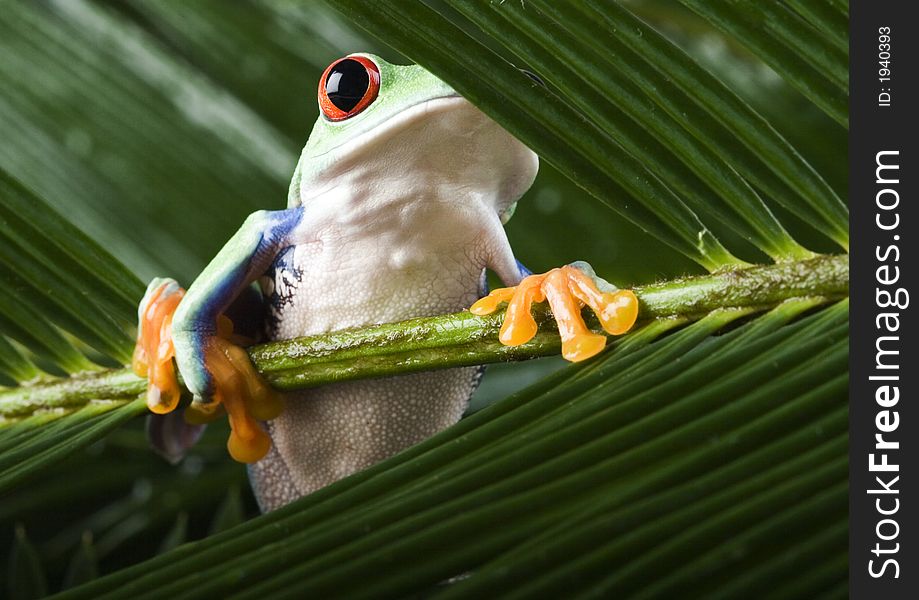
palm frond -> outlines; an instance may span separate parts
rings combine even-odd
[[[0,217],[4,225],[0,235],[0,272],[5,288],[0,300],[0,314],[11,323],[2,332],[25,346],[39,358],[53,362],[65,371],[73,372],[93,367],[64,335],[70,334],[100,353],[121,364],[129,361],[132,344],[128,333],[136,320],[135,298],[144,291],[140,280],[93,240],[58,214],[8,174],[0,170]]]
[[[747,240],[760,240],[762,249],[778,256],[795,256],[798,252],[751,188],[736,178],[735,168],[795,211],[847,246],[847,210],[833,191],[779,134],[731,91],[665,39],[614,2],[606,3],[602,11],[576,2],[562,9],[552,3],[493,3],[487,11],[474,4],[445,2],[470,19],[521,61],[533,63],[559,96],[528,81],[509,63],[471,38],[456,24],[422,4],[378,3],[378,11],[365,11],[359,1],[333,4],[367,30],[445,79],[577,183],[666,243],[674,244],[674,227],[689,245],[678,248],[695,260],[700,260],[698,219],[683,202],[674,202],[675,191],[688,192],[682,199],[715,215],[719,205],[731,209],[718,217],[739,225]],[[682,165],[703,176],[710,187],[705,192],[696,178],[683,176],[668,189],[670,169]],[[648,218],[633,204],[623,208],[625,197],[644,203],[655,215]],[[576,160],[569,149],[584,146],[583,160]],[[646,142],[656,135],[670,150]],[[619,185],[592,185],[612,176]],[[651,174],[644,165],[662,165]],[[648,105],[660,106],[661,112],[645,110]],[[476,85],[471,73],[489,86]],[[723,123],[726,130],[712,127],[713,122]],[[432,50],[431,40],[444,40]],[[552,133],[544,131],[547,123],[555,127]],[[506,100],[519,95],[516,106]],[[738,158],[738,138],[744,142]],[[538,118],[542,129],[532,125]]]
[[[848,47],[840,42],[846,39],[847,28],[839,29],[845,22],[836,17],[819,27],[815,27],[782,3],[748,3],[742,8],[723,1],[703,2],[696,0],[679,0],[685,5],[695,11],[734,39],[747,46],[788,81],[792,85],[843,126],[848,126]],[[808,57],[805,62],[800,57]]]
[[[119,401],[97,401],[69,414],[65,412],[37,415],[0,431],[0,494],[13,490],[26,479],[37,475],[40,471],[69,457],[76,451],[101,439],[120,425],[144,412],[146,406],[141,399],[130,403]],[[43,423],[42,427],[36,427],[37,422]],[[51,423],[51,416],[57,417]]]
[[[174,53],[170,53],[134,23],[102,4],[79,0],[75,2],[16,3],[5,8],[2,23],[0,75],[4,90],[0,103],[4,127],[14,139],[31,140],[31,144],[5,145],[0,150],[0,165],[15,176],[145,279],[167,272],[189,281],[218,249],[221,241],[199,233],[219,229],[227,236],[264,197],[281,197],[299,148],[256,113]],[[221,198],[220,210],[187,210],[206,198]],[[184,213],[171,213],[169,207],[185,207]],[[25,76],[33,71],[43,74],[41,79]]]
[[[444,595],[566,593],[668,596],[690,588],[707,597],[749,595],[781,579],[784,593],[801,597],[845,592],[847,304],[820,297],[809,267],[813,249],[848,246],[847,211],[836,191],[845,184],[819,171],[788,141],[804,117],[791,113],[772,123],[711,65],[706,68],[619,2],[338,2],[303,6],[272,0],[229,6],[222,2],[50,1],[11,5],[0,17],[0,120],[12,135],[0,147],[0,372],[5,386],[40,379],[38,386],[12,388],[16,400],[80,386],[82,379],[50,378],[92,369],[110,385],[52,398],[48,410],[23,413],[0,426],[0,522],[36,522],[73,500],[85,501],[152,471],[159,474],[152,494],[93,505],[54,539],[34,543],[23,528],[8,528],[17,570],[41,588],[41,565],[50,563],[54,582],[75,586],[64,597],[262,595]],[[140,279],[169,273],[189,281],[250,210],[283,204],[284,187],[315,110],[291,101],[292,80],[311,96],[312,74],[340,54],[376,48],[342,18],[441,77],[534,149],[548,165],[509,232],[519,254],[541,267],[586,257],[619,283],[646,282],[692,270],[667,246],[721,277],[745,278],[744,263],[772,261],[787,300],[764,314],[729,295],[697,309],[688,319],[650,321],[590,364],[570,366],[472,415],[436,437],[285,508],[240,524],[242,469],[221,463],[221,442],[205,444],[210,470],[190,474],[147,463],[139,429],[126,423],[144,410],[135,397],[144,382],[99,367],[127,362]],[[771,92],[814,105],[845,127],[845,1],[755,6],[749,15],[730,4],[681,2],[751,53],[742,60],[770,66],[790,84]],[[126,566],[114,557],[130,541],[142,547],[126,567],[93,582],[94,573]],[[82,464],[87,480],[64,492],[62,469]],[[511,63],[537,70],[549,87],[536,86]],[[103,439],[101,455],[77,451]],[[607,207],[651,234],[640,235]],[[794,559],[807,559],[812,568],[802,574]],[[846,264],[845,257],[817,257],[817,261]]]
[[[100,365],[124,364],[130,360],[132,343],[129,333],[137,316],[133,303],[144,288],[137,278],[100,246],[5,172],[0,171],[0,218],[5,226],[0,231],[0,274],[4,286],[0,296],[0,321],[4,326],[0,333],[1,347],[0,370],[13,381],[26,383],[12,390],[22,393],[39,384],[60,380],[55,375],[100,371]],[[0,415],[0,494],[9,491],[82,448],[89,446],[143,411],[143,403],[129,402],[138,394],[102,393],[81,399],[76,405],[67,401],[46,403],[41,410],[30,410],[18,415],[5,411]]]
[[[847,303],[785,325],[812,303],[788,303],[760,319],[717,337],[710,337],[744,313],[722,311],[656,342],[661,330],[642,330],[601,361],[574,368],[470,417],[445,432],[381,464],[226,533],[191,544],[81,588],[64,597],[104,597],[108,594],[181,593],[191,597],[284,595],[284,590],[363,597],[420,593],[474,569],[474,576],[454,582],[456,594],[492,589],[511,589],[541,573],[540,589],[634,591],[668,566],[724,556],[719,541],[728,535],[753,532],[768,516],[794,512],[796,528],[780,529],[781,545],[809,539],[815,528],[845,522],[847,469],[844,455],[846,427]],[[705,572],[707,584],[732,582],[738,565],[757,563],[739,552],[713,572]],[[813,495],[814,505],[799,509],[796,500]],[[621,581],[605,581],[612,563]],[[767,554],[772,545],[756,545],[757,557]],[[667,562],[659,563],[653,553],[666,550]],[[699,571],[681,572],[684,578],[699,577]]]

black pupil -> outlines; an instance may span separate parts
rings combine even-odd
[[[360,62],[350,59],[345,59],[336,64],[329,74],[325,83],[327,97],[336,107],[345,112],[349,112],[357,105],[368,89],[369,83],[369,78],[366,68]]]

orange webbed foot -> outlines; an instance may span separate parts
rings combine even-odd
[[[214,380],[215,389],[211,403],[203,404],[194,402],[185,414],[213,410],[222,405],[228,415],[231,431],[227,446],[232,457],[239,462],[252,463],[262,459],[271,447],[271,439],[257,422],[270,420],[278,416],[283,410],[283,402],[279,393],[272,389],[255,370],[245,350],[221,336],[213,339],[205,348],[205,363]]]
[[[233,323],[222,314],[218,319],[216,336],[208,338],[200,348],[204,367],[213,380],[213,396],[206,402],[198,398],[185,408],[184,419],[188,424],[199,425],[212,421],[227,413],[232,431],[227,446],[232,457],[238,461],[248,463],[259,461],[270,449],[271,439],[257,422],[273,419],[281,413],[283,404],[280,394],[264,382],[254,368],[245,350],[234,342]],[[131,367],[137,375],[148,377],[147,405],[152,412],[159,414],[170,413],[179,406],[180,390],[173,360],[175,349],[172,336],[172,318],[185,292],[171,279],[157,279],[151,283],[139,309],[139,332]]]
[[[501,342],[509,346],[521,345],[532,339],[538,330],[531,313],[531,303],[548,300],[559,329],[563,357],[572,362],[585,360],[597,354],[605,347],[607,338],[588,329],[580,313],[585,304],[596,314],[604,330],[611,335],[620,335],[632,328],[638,316],[638,301],[633,291],[617,289],[598,277],[586,263],[574,263],[542,274],[527,276],[517,287],[497,289],[475,303],[469,310],[475,314],[483,315],[493,313],[501,302],[508,302],[504,322],[498,337]]]

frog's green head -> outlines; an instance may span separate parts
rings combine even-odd
[[[418,65],[393,65],[372,54],[359,53],[350,55],[332,63],[321,76],[318,93],[320,113],[298,163],[290,188],[289,206],[303,205],[346,176],[384,181],[399,177],[423,177],[436,173],[448,173],[458,180],[464,169],[476,177],[491,175],[503,199],[494,206],[504,220],[510,217],[515,201],[531,186],[538,164],[536,155],[458,94],[453,88]]]

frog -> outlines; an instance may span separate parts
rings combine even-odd
[[[226,446],[232,458],[247,464],[252,488],[262,512],[274,510],[384,459],[449,427],[462,417],[483,370],[478,367],[456,367],[384,378],[334,383],[282,395],[267,384],[254,369],[243,346],[256,341],[279,340],[466,310],[481,316],[505,308],[498,338],[505,346],[525,345],[538,332],[531,305],[547,301],[558,326],[563,356],[570,361],[586,360],[603,350],[608,336],[588,328],[580,312],[585,305],[594,311],[607,335],[622,335],[637,321],[638,301],[632,291],[615,287],[580,261],[534,275],[516,259],[504,227],[538,174],[539,156],[443,81],[419,65],[394,65],[371,53],[354,53],[332,62],[318,80],[319,114],[292,175],[286,208],[253,212],[186,291],[171,277],[152,280],[138,308],[138,339],[133,362],[135,372],[148,378],[146,404],[159,416],[178,415],[181,395],[176,369],[193,397],[181,417],[192,428],[226,413],[232,430]],[[506,286],[487,291],[486,272],[490,270]],[[521,85],[543,85],[537,78],[521,76]],[[239,329],[245,321],[256,322],[246,337]]]

